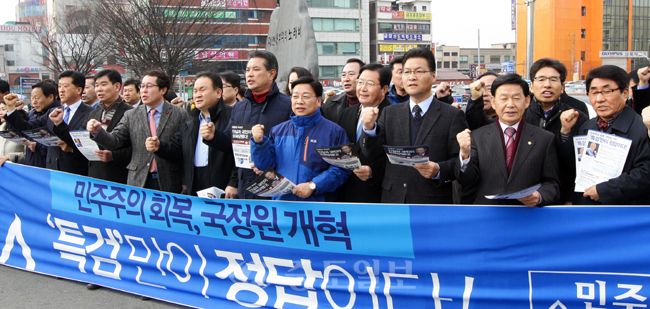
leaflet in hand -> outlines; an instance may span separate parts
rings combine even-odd
[[[262,197],[273,197],[291,193],[296,185],[273,169],[272,168],[268,168],[245,189],[248,191]]]
[[[429,145],[411,146],[389,146],[383,145],[384,149],[391,164],[410,166],[420,164],[428,164],[429,160]]]
[[[90,133],[86,130],[77,130],[75,131],[70,131],[69,133],[73,140],[76,147],[79,151],[81,153],[90,161],[100,161],[99,157],[94,152],[99,149],[95,141],[90,139]]]
[[[196,192],[199,197],[203,198],[216,199],[220,199],[224,197],[225,193],[225,191],[219,188],[212,186],[214,187],[207,188]]]
[[[573,137],[574,147],[575,161],[576,167],[578,167],[581,161],[584,154],[587,142],[587,136],[575,136]]]
[[[13,130],[8,130],[6,131],[0,131],[0,137],[1,137],[12,142],[18,143],[22,145],[21,141],[29,141],[28,139],[18,134],[18,132]]]
[[[42,144],[46,146],[58,146],[58,144],[61,140],[57,136],[50,132],[44,126],[39,128],[29,130],[25,130],[21,132],[23,135],[36,142]]]
[[[331,147],[314,148],[318,154],[328,163],[332,165],[346,169],[353,170],[361,168],[361,163],[355,150],[354,151],[353,143],[344,144]]]
[[[628,153],[632,144],[632,140],[599,131],[590,130],[586,138],[586,145],[584,148],[584,152],[580,158],[580,162],[576,166],[576,181],[575,192],[583,192],[588,188],[592,186],[609,180],[618,177],[623,171]]]
[[[537,184],[535,185],[530,187],[519,191],[510,193],[502,194],[490,195],[486,195],[485,198],[490,199],[520,199],[529,196],[539,189],[541,186],[541,184]]]
[[[232,146],[236,167],[242,168],[251,169],[251,159],[250,144],[250,140],[252,136],[251,130],[253,126],[252,124],[231,124],[232,136]]]

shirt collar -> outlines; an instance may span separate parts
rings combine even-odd
[[[66,107],[69,107],[71,111],[72,112],[76,111],[82,102],[81,100],[78,101],[70,105],[67,105],[66,103]]]
[[[154,109],[160,114],[162,114],[163,106],[165,102],[164,101],[155,108]],[[151,108],[150,107],[145,105],[147,112],[148,113],[150,113]]]
[[[509,127],[513,127],[518,133],[518,128],[521,122],[521,121],[515,124],[510,126],[505,124],[500,121],[499,120],[499,124],[502,130],[502,132],[505,132],[505,129]]]
[[[431,96],[418,104],[416,104],[410,97],[409,101],[410,111],[412,112],[415,105],[419,105],[422,111],[422,115],[426,114],[433,100],[434,95],[432,94]]]

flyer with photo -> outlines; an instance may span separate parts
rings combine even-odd
[[[530,187],[522,190],[510,193],[505,193],[493,195],[486,195],[485,198],[490,199],[520,199],[529,196],[539,189],[541,186],[541,184],[537,184],[535,185]]]
[[[587,141],[587,136],[585,135],[583,136],[574,136],[573,139],[574,143],[574,147],[575,161],[576,167],[579,166],[580,162],[582,161],[582,157],[584,156],[585,149]]]
[[[390,163],[398,165],[411,166],[419,164],[428,164],[429,160],[429,145],[411,146],[389,146],[383,145],[384,149],[386,153]]]
[[[76,147],[79,151],[81,153],[90,161],[100,161],[99,157],[95,154],[95,150],[100,150],[95,141],[91,140],[89,132],[86,130],[77,130],[75,131],[70,131],[69,133],[73,140]]]
[[[296,185],[273,169],[272,168],[268,168],[247,187],[246,190],[261,197],[273,197],[291,193]]]
[[[50,132],[44,126],[39,128],[29,130],[25,130],[21,132],[23,135],[36,142],[42,144],[46,146],[58,146],[58,144],[61,140],[54,134]]]
[[[217,187],[212,186],[214,187],[207,188],[196,192],[199,197],[203,198],[216,199],[220,199],[224,197],[225,195],[225,191]]]
[[[576,165],[576,181],[575,192],[583,192],[589,187],[619,176],[623,171],[628,153],[632,144],[632,140],[599,131],[590,130],[587,136],[583,154],[578,165]]]
[[[357,153],[354,148],[354,144],[352,143],[345,144],[329,147],[315,148],[318,154],[328,163],[335,166],[350,170],[358,169],[362,166]]]
[[[12,142],[18,143],[22,145],[21,141],[29,141],[28,139],[18,134],[18,132],[13,130],[8,130],[6,131],[0,131],[0,137],[1,137]]]
[[[253,126],[252,124],[231,124],[232,136],[232,146],[236,167],[242,168],[251,169],[251,161],[250,140],[252,136],[251,130]]]

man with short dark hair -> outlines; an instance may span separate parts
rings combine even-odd
[[[96,94],[94,87],[95,80],[95,76],[91,75],[87,75],[85,78],[85,85],[84,89],[82,93],[82,102],[96,110],[99,106],[100,102]]]
[[[388,92],[385,97],[393,104],[404,102],[409,100],[409,95],[405,91],[402,79],[402,75],[403,63],[402,65],[403,57],[401,56],[395,56],[389,63],[389,67],[392,74],[391,81]]]
[[[434,98],[431,88],[436,79],[435,58],[431,50],[416,48],[408,51],[404,56],[403,81],[406,92],[411,96],[409,101],[386,107],[381,116],[376,109],[365,109],[362,114],[362,119],[364,132],[361,138],[362,150],[365,155],[372,157],[383,151],[383,145],[394,146],[408,146],[429,145],[429,162],[411,167],[386,163],[381,203],[433,204],[448,204],[453,202],[451,183],[454,179],[454,168],[459,150],[455,135],[467,128],[465,117],[462,111]]]
[[[59,74],[58,93],[64,109],[59,111],[63,113],[63,120],[72,128],[76,130],[81,129],[86,117],[93,109],[81,102],[81,95],[85,86],[85,76],[79,72],[73,71],[65,71]],[[88,160],[80,152],[76,151],[68,144],[60,142],[59,147],[48,147],[46,167],[50,169],[72,173],[85,176],[88,174]],[[16,98],[9,100],[5,96],[8,112],[6,119],[16,130],[21,131],[42,127],[46,127],[52,132],[54,124],[49,118],[49,113],[54,112],[51,108],[48,113],[27,122],[13,112],[15,109]]]
[[[35,120],[42,115],[47,114],[52,110],[61,106],[60,102],[56,99],[58,96],[57,86],[50,82],[42,81],[32,85],[31,98],[31,103],[33,110],[29,113],[28,118],[30,120]],[[48,147],[36,142],[30,141],[23,141],[22,143],[26,145],[25,164],[27,165],[46,168]]]
[[[147,150],[162,158],[172,161],[183,162],[183,182],[187,189],[187,194],[196,196],[198,191],[212,187],[217,187],[223,190],[231,186],[236,191],[237,185],[237,178],[231,176],[235,163],[232,151],[219,151],[203,143],[199,128],[203,124],[212,123],[219,131],[224,131],[231,116],[232,107],[224,104],[221,94],[222,80],[217,74],[209,72],[198,73],[194,86],[194,99],[195,109],[191,110],[188,116],[178,132],[167,142],[161,141],[156,137],[149,137],[146,141]]]
[[[498,116],[496,123],[486,125],[474,131],[466,130],[457,135],[457,140],[460,147],[460,154],[457,160],[455,172],[458,182],[465,188],[476,187],[476,195],[473,203],[478,204],[525,205],[529,207],[548,205],[556,202],[560,196],[556,143],[554,135],[524,120],[524,114],[531,100],[527,83],[518,74],[509,74],[495,79],[490,88],[493,96],[492,105]],[[489,195],[516,192],[541,183],[540,188],[530,195],[516,200],[491,200],[485,197]]]
[[[377,152],[375,157],[366,157],[361,150],[359,140],[364,127],[361,119],[361,114],[365,108],[377,109],[379,114],[383,113],[384,108],[393,104],[387,99],[387,94],[391,80],[391,70],[380,64],[367,64],[361,68],[359,78],[357,82],[357,96],[360,103],[358,108],[348,108],[343,111],[338,123],[346,132],[348,139],[356,144],[352,145],[358,155],[363,167],[354,171],[347,182],[341,187],[340,192],[341,202],[348,202],[380,203],[381,199],[381,184],[386,162],[386,158],[384,152]]]
[[[222,96],[224,104],[228,106],[232,106],[238,102],[237,98],[237,94],[239,90],[240,84],[240,76],[233,72],[227,71],[229,72],[224,72],[219,74],[223,84],[223,94]]]
[[[249,53],[249,59],[246,70],[246,81],[249,88],[246,92],[245,99],[235,104],[229,123],[224,130],[216,130],[213,123],[202,124],[200,129],[204,143],[222,152],[232,152],[232,133],[231,126],[237,124],[261,124],[270,129],[280,123],[290,119],[291,111],[291,101],[289,97],[281,93],[275,81],[277,75],[278,65],[277,58],[271,52],[257,50]],[[238,181],[237,190],[231,187],[226,190],[226,198],[265,199],[257,196],[245,190],[245,189],[257,176],[253,169],[237,168]]]
[[[4,80],[0,79],[0,94],[2,97],[1,101],[4,101],[4,96],[8,95],[10,92],[10,86],[8,82]]]
[[[305,76],[299,78],[292,83],[292,109],[294,114],[291,119],[266,130],[271,131],[266,137],[264,133],[266,126],[258,124],[252,128],[251,149],[252,158],[260,170],[264,171],[270,167],[293,182],[296,186],[292,193],[274,197],[278,200],[308,201],[335,201],[326,194],[333,192],[348,179],[349,171],[330,164],[323,160],[315,149],[348,143],[345,131],[338,125],[322,117],[320,110],[322,91],[322,85],[311,77]]]
[[[491,102],[493,98],[492,96],[491,89],[492,84],[499,76],[493,72],[487,72],[480,75],[470,86],[471,96],[465,111],[466,117],[470,130],[474,130],[491,123],[495,122],[496,113],[492,107]]]
[[[137,108],[141,104],[140,97],[140,87],[139,89],[140,80],[132,78],[125,81],[123,87],[123,100],[133,108]]]
[[[130,145],[133,149],[129,164],[127,166],[128,171],[127,184],[131,186],[141,187],[175,193],[182,193],[182,166],[181,162],[165,160],[147,151],[145,142],[148,137],[156,136],[160,141],[168,141],[178,132],[187,115],[186,111],[165,101],[163,96],[170,88],[171,82],[167,74],[159,70],[152,70],[145,73],[142,79],[140,87],[141,91],[142,105],[126,112],[115,128],[110,132],[104,129],[101,122],[95,119],[90,119],[87,124],[87,130],[92,134],[91,138],[107,150],[114,151]]]
[[[323,117],[337,123],[344,109],[355,105],[359,103],[358,99],[356,96],[356,80],[358,79],[360,68],[366,64],[362,60],[355,58],[347,59],[346,65],[345,65],[341,74],[341,82],[343,89],[343,93],[328,98],[326,102],[323,103],[321,110]]]
[[[102,128],[109,132],[115,128],[122,118],[125,112],[132,109],[128,104],[121,100],[120,94],[122,80],[120,73],[115,70],[109,69],[98,72],[95,78],[94,88],[100,103],[99,107],[88,114],[82,127],[86,128],[88,122],[92,119],[101,122]],[[112,151],[107,150],[100,146],[98,150],[94,153],[100,158],[100,161],[89,161],[88,166],[88,176],[99,179],[125,184],[127,183],[128,170],[127,166],[131,159],[131,146]],[[70,128],[63,120],[63,113],[51,113],[49,117],[54,124],[53,131],[60,139],[76,148],[76,143],[74,143],[70,134]]]
[[[609,180],[587,188],[583,195],[574,195],[573,204],[635,205],[648,204],[648,188],[650,188],[650,146],[648,142],[648,130],[644,124],[642,118],[633,109],[626,105],[629,92],[628,86],[629,78],[627,72],[619,67],[612,65],[605,65],[594,69],[587,74],[586,85],[590,101],[598,116],[581,125],[578,131],[578,135],[587,135],[589,130],[596,130],[628,139],[632,141],[627,155],[622,173],[618,176]],[[572,140],[564,140],[559,144],[565,154],[572,153],[562,158],[575,166],[574,153]],[[575,114],[563,114],[561,119],[563,127],[571,128],[577,126]]]

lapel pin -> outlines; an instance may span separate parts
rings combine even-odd
[[[532,145],[532,142],[530,141],[528,141],[528,145]]]

